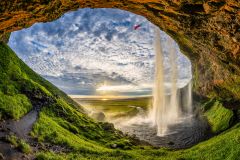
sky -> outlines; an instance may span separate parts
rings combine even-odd
[[[154,49],[153,45],[154,41],[154,25],[143,17],[129,12],[115,9],[91,9],[87,8],[67,13],[57,20],[49,23],[37,23],[29,28],[18,31],[12,33],[10,38],[9,45],[26,64],[27,64],[35,71],[64,91],[68,94],[75,95],[93,95],[111,93],[109,92],[124,95],[141,95],[150,94],[154,75]],[[165,79],[168,83],[170,74],[169,55],[169,47],[173,46],[177,49],[178,76],[178,80],[185,83],[191,79],[191,66],[189,60],[184,56],[180,52],[176,43],[169,45],[168,40],[170,37],[161,31],[161,41],[164,53],[164,63]],[[141,24],[141,27],[135,30],[134,26]]]

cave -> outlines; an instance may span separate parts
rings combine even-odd
[[[22,1],[16,8],[13,2],[1,2],[1,36],[3,40],[10,32],[28,27],[37,22],[47,22],[58,18],[67,11],[88,7],[93,8],[117,8],[135,13],[146,17],[149,21],[158,26],[163,31],[170,35],[179,45],[181,50],[191,61],[193,66],[194,82],[194,90],[196,94],[201,97],[214,98],[220,98],[231,108],[236,107],[233,102],[238,102],[239,96],[235,89],[239,84],[238,80],[239,70],[238,58],[239,52],[239,17],[238,15],[239,3],[234,1],[222,2],[224,1],[214,1],[210,0],[205,2],[201,1],[162,1],[160,2],[152,0],[142,2],[137,0],[133,0],[125,2],[120,0],[118,1],[100,1],[62,2],[57,0],[53,2],[48,1],[38,2],[28,2]],[[223,93],[229,93],[227,96]],[[229,100],[233,103],[228,102]]]
[[[83,8],[116,8],[128,11],[145,17],[174,39],[180,47],[181,52],[191,60],[193,76],[193,98],[204,106],[203,110],[209,118],[209,123],[212,125],[210,130],[215,134],[225,135],[220,132],[225,131],[234,132],[229,143],[239,143],[239,127],[239,105],[240,97],[239,93],[240,87],[239,71],[240,35],[239,28],[240,24],[239,13],[240,3],[233,0],[225,1],[216,0],[198,1],[173,0],[173,1],[163,0],[165,1],[150,0],[142,1],[138,0],[120,1],[122,0],[113,1],[109,0],[99,1],[56,1],[26,1],[16,2],[12,1],[4,2],[0,2],[1,6],[0,11],[0,32],[1,50],[4,55],[1,63],[2,69],[2,79],[1,92],[2,96],[13,97],[15,93],[19,96],[26,95],[23,102],[15,102],[28,107],[21,114],[25,114],[29,109],[29,101],[39,107],[47,105],[54,106],[56,108],[51,108],[51,112],[57,114],[54,116],[67,117],[71,112],[75,117],[75,112],[67,104],[74,108],[77,104],[70,99],[62,92],[53,87],[43,79],[34,75],[35,73],[31,71],[21,62],[15,62],[16,57],[7,54],[13,52],[3,43],[7,43],[11,32],[29,27],[35,23],[40,22],[47,22],[55,20],[67,12]],[[84,131],[83,135],[89,139],[93,140],[101,137],[104,141],[108,133],[114,132],[111,125],[104,123],[100,123],[101,129],[107,132],[98,137],[97,130],[90,124],[93,123],[90,119],[88,124],[71,126],[74,121],[70,118],[60,122],[61,126],[68,129],[73,133],[80,134],[79,130]],[[127,142],[110,144],[111,148],[116,148],[116,146],[128,148]],[[5,73],[9,66],[13,65],[11,59],[14,64],[18,64],[22,67],[16,70],[12,69]],[[47,121],[47,116],[53,116],[53,114],[48,114],[45,108],[45,113],[40,115],[42,119],[41,123],[44,124],[44,117]],[[235,159],[240,155],[239,148],[233,151],[231,159]],[[35,131],[35,137],[41,137],[40,133],[41,125]],[[156,154],[160,157],[169,154],[159,150]],[[5,112],[1,112],[2,119],[6,119]],[[6,77],[14,84],[7,83]],[[219,152],[214,152],[208,156],[213,156]],[[179,158],[184,158],[189,157],[189,155],[184,155]],[[97,134],[87,135],[91,131]],[[205,142],[212,142],[215,137]],[[141,143],[133,140],[132,144]],[[48,156],[53,156],[54,153],[48,153]],[[2,100],[1,105],[7,103]],[[235,129],[228,129],[235,125]],[[130,158],[130,155],[121,155]],[[67,150],[63,147],[63,153]],[[224,152],[224,156],[228,156],[228,154]],[[17,119],[22,116],[16,115]],[[200,159],[200,157],[196,156],[195,159]],[[66,110],[71,111],[66,114]],[[12,136],[8,139],[13,140]],[[59,137],[55,131],[56,137]],[[94,153],[93,150],[88,152]],[[119,133],[120,138],[122,133]],[[211,159],[218,159],[216,157]],[[45,155],[39,155],[44,157]]]
[[[68,13],[57,20],[52,22],[35,24],[30,28],[19,31],[13,32],[10,37],[8,44],[24,62],[36,72],[66,93],[84,108],[88,115],[98,121],[113,123],[115,128],[129,134],[134,134],[139,138],[159,147],[186,148],[206,139],[207,135],[206,130],[208,125],[204,125],[204,121],[201,113],[195,110],[194,106],[197,102],[192,103],[192,83],[191,64],[188,58],[181,53],[179,48],[175,42],[164,32],[156,31],[156,26],[152,24],[143,17],[126,11],[115,9],[91,9],[87,8]],[[165,108],[159,117],[161,117],[164,124],[160,125],[166,133],[161,133],[161,138],[157,136],[156,132],[158,127],[151,122],[158,118],[152,108],[154,104],[160,98],[166,104],[155,104],[156,108],[160,107]],[[157,81],[155,75],[161,72],[163,80],[160,84],[156,85]],[[160,32],[160,42],[156,42],[155,32]],[[161,84],[160,90],[163,97],[154,94],[158,89]],[[162,61],[156,62],[157,54],[162,57]],[[160,53],[156,53],[157,45],[162,48]],[[169,141],[174,142],[174,145],[168,145]]]

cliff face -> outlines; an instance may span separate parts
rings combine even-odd
[[[52,21],[58,18],[66,12],[80,8],[88,7],[95,8],[117,8],[125,10],[144,16],[150,21],[158,26],[164,31],[173,37],[178,43],[183,53],[187,55],[191,61],[193,66],[194,84],[195,91],[198,95],[210,98],[219,98],[227,104],[225,105],[234,108],[238,108],[237,104],[240,100],[240,1],[236,0],[148,0],[50,0],[34,0],[30,1],[22,0],[13,0],[11,1],[0,1],[0,31],[1,37],[6,34],[13,31],[28,27],[37,22],[43,22]]]

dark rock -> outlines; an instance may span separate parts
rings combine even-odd
[[[112,144],[110,146],[112,149],[116,149],[117,148],[117,144]]]
[[[106,131],[115,131],[114,125],[111,123],[110,123],[104,122],[106,123],[102,123],[102,128]]]
[[[168,145],[174,145],[174,142],[170,141],[169,143],[168,141]]]
[[[4,160],[5,159],[2,153],[0,153],[0,160]]]
[[[102,112],[96,112],[92,114],[91,117],[99,121],[104,121],[105,119],[105,114]]]

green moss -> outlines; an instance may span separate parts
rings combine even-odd
[[[17,57],[15,53],[4,43],[0,42],[0,102],[0,119],[7,119],[9,118],[14,119],[19,119],[25,114],[33,108],[31,104],[36,105],[40,105],[48,103],[54,103],[55,99],[60,98],[72,107],[78,108],[81,111],[81,107],[64,93],[58,89],[53,85],[44,79],[33,71]]]
[[[24,140],[20,139],[22,140],[19,140],[18,147],[22,152],[28,154],[32,152],[32,150],[29,144],[27,144]]]
[[[69,150],[68,152],[55,153],[53,152],[40,150],[37,154],[37,159],[100,159],[126,160],[130,159],[143,160],[166,159],[172,160],[177,159],[225,159],[234,160],[240,158],[240,124],[235,125],[234,127],[208,140],[188,149],[175,151],[166,149],[155,149],[145,146],[140,148],[138,145],[134,144],[131,138],[122,135],[109,124],[102,123],[98,123],[84,114],[78,105],[65,94],[50,83],[42,78],[33,71],[20,60],[7,45],[0,43],[0,104],[0,117],[20,118],[31,109],[31,102],[36,103],[36,101],[43,102],[47,101],[40,113],[38,121],[34,125],[31,135],[38,139],[38,141],[60,146]],[[226,109],[217,101],[213,101],[205,107],[207,117],[212,126],[214,132],[218,132],[228,128],[232,116],[232,112]],[[24,152],[27,153],[31,152],[30,146],[26,142],[15,137],[10,137],[8,141]],[[118,145],[117,149],[110,149],[113,144]],[[8,106],[13,106],[12,108]]]
[[[205,111],[204,115],[205,115],[208,121],[211,126],[212,132],[214,133],[218,133],[227,129],[230,125],[230,123],[233,117],[233,111],[230,110],[225,108],[224,107],[219,101],[211,100],[204,105]]]
[[[13,135],[9,135],[11,136],[8,136],[6,140],[11,143],[11,144],[22,152],[28,154],[31,152],[32,152],[32,150],[29,144],[28,144],[22,139],[20,139]]]
[[[25,95],[21,94],[17,94],[12,96],[3,94],[4,93],[0,92],[0,113],[2,116],[2,118],[7,118],[18,119],[31,110],[32,106],[31,102],[29,100]]]
[[[5,139],[13,145],[13,146],[17,147],[18,145],[18,138],[16,136],[12,135],[9,136]]]
[[[104,154],[86,154],[78,152],[74,152],[68,153],[69,154],[63,153],[57,154],[53,152],[42,152],[38,153],[36,159],[39,160],[132,160],[137,159],[133,154],[124,152],[125,151],[117,150],[113,150],[113,151],[102,153]],[[138,160],[144,160],[142,159],[138,157]],[[148,158],[146,158],[146,160],[151,160]]]
[[[181,159],[212,159],[210,160],[219,159],[236,159],[240,154],[240,124],[238,124],[234,127],[219,135],[188,149],[175,151],[164,149],[155,149],[146,146],[141,149],[137,146],[132,144],[131,140],[121,137],[113,131],[104,131],[101,126],[73,108],[66,104],[62,100],[58,100],[58,103],[51,107],[45,107],[40,114],[40,117],[38,121],[34,126],[33,135],[39,139],[39,141],[43,141],[69,148],[70,152],[58,154],[51,152],[41,152],[37,154],[37,159],[95,159],[104,159],[123,160],[128,159],[135,160],[143,160],[164,159],[168,160]],[[215,107],[221,107],[220,102],[213,100],[205,104],[206,113],[207,111],[216,122],[220,118],[212,116],[216,108]],[[111,149],[111,144],[116,144],[118,149]],[[216,128],[221,129],[219,122]],[[95,137],[96,134],[100,134],[98,138]],[[222,108],[222,112],[225,112],[225,108]],[[83,126],[89,129],[85,130]]]
[[[36,159],[39,160],[65,160],[66,159],[64,155],[62,154],[55,154],[52,152],[39,152],[38,154],[37,152]]]
[[[128,138],[123,136],[121,133],[110,126],[106,127],[107,124],[102,123],[98,123],[88,117],[82,113],[73,108],[61,99],[58,99],[56,103],[42,109],[38,122],[34,126],[32,134],[33,136],[38,137],[39,141],[49,141],[55,144],[63,145],[67,146],[72,149],[78,150],[79,144],[83,144],[82,140],[88,141],[92,143],[95,141],[105,147],[109,147],[108,142],[119,144],[119,148],[128,148],[132,145]],[[89,147],[94,149],[94,146]],[[51,125],[51,128],[48,126]],[[77,142],[76,144],[73,142]]]
[[[36,136],[40,142],[46,142],[57,145],[67,148],[71,150],[71,152],[67,154],[63,153],[55,156],[55,154],[51,152],[46,153],[42,152],[37,155],[37,159],[85,159],[97,159],[100,157],[104,159],[126,159],[120,157],[126,157],[131,158],[132,156],[126,153],[121,151],[117,152],[115,150],[111,149],[108,142],[110,142],[118,145],[119,148],[126,149],[130,149],[131,143],[129,139],[120,136],[116,131],[112,132],[111,130],[107,131],[104,131],[101,126],[97,123],[88,118],[83,115],[79,112],[75,112],[74,110],[70,111],[71,116],[73,116],[73,120],[67,117],[61,113],[60,108],[57,116],[53,111],[51,107],[45,107],[40,114],[39,120],[34,126],[32,134],[35,138]],[[63,104],[62,108],[63,112],[67,111],[69,106],[64,106],[67,104]],[[61,115],[61,117],[58,117],[58,114]],[[54,108],[58,106],[53,107]],[[98,137],[95,136],[98,135]]]
[[[223,133],[197,145],[189,149],[181,151],[177,151],[180,152],[185,159],[209,159],[209,160],[226,159],[233,160],[238,159],[236,158],[240,156],[240,145],[239,141],[240,133],[240,124],[235,125],[232,129],[231,129]]]
[[[96,145],[95,145],[80,135],[75,134],[59,125],[57,120],[55,120],[43,113],[40,113],[40,118],[38,122],[34,127],[33,134],[34,136],[38,137],[39,141],[44,141],[49,142],[53,144],[58,144],[58,145],[67,147],[75,151],[89,152],[93,153],[98,151],[99,150],[104,150],[104,148],[100,146]]]
[[[91,110],[104,113],[105,117],[111,119],[125,117],[131,117],[137,115],[139,112],[140,111],[136,108],[139,107],[147,111],[148,109],[151,105],[152,101],[151,97],[147,98],[140,97],[142,98],[121,99],[112,99],[104,100],[98,99],[100,100],[93,99],[95,100],[89,99],[84,100],[82,99],[74,99],[80,103],[83,103],[85,107]],[[133,107],[136,106],[138,106],[137,107]]]
[[[225,98],[229,97],[229,95],[233,96],[230,98],[235,99],[240,99],[240,77],[236,76],[235,75],[233,79],[229,79],[229,81],[225,81],[224,84],[223,83],[221,87],[226,90],[227,90],[227,93],[221,97],[227,97]]]
[[[37,159],[61,159],[65,160],[76,159],[93,159],[100,160],[104,159],[117,160],[124,160],[128,159],[135,160],[153,160],[157,159],[162,160],[176,160],[183,159],[190,160],[195,159],[218,160],[226,159],[231,160],[236,160],[240,155],[240,124],[237,124],[231,129],[227,131],[204,142],[199,143],[195,146],[188,149],[175,151],[171,150],[163,149],[153,149],[150,147],[146,147],[143,149],[134,148],[131,150],[123,151],[125,150],[115,150],[111,149],[105,150],[99,150],[97,154],[91,153],[82,152],[82,151],[77,152],[71,151],[70,153],[66,153],[56,154],[52,152],[41,152],[37,154]]]

